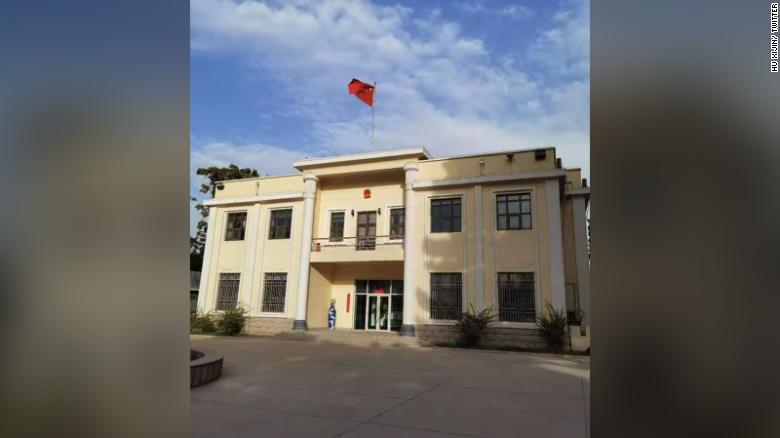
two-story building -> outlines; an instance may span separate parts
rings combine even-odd
[[[429,342],[445,341],[455,336],[454,323],[471,305],[477,310],[491,307],[497,316],[490,329],[490,343],[535,346],[539,341],[534,322],[537,314],[545,311],[545,303],[569,311],[570,319],[582,325],[570,330],[575,350],[589,345],[590,290],[586,214],[590,190],[577,169],[563,169],[553,147],[436,159],[420,147],[340,156],[306,159],[293,163],[299,174],[219,182],[215,197],[203,203],[209,207],[208,230],[198,303],[201,312],[218,311],[240,306],[249,311],[248,334],[326,328],[330,302],[336,303],[336,329],[395,332]]]

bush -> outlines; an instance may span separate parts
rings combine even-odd
[[[456,324],[457,329],[461,332],[456,342],[458,346],[471,347],[478,345],[482,337],[484,331],[488,324],[496,318],[492,311],[492,307],[487,308],[477,313],[471,302],[468,311],[463,314]]]
[[[212,316],[208,314],[200,314],[196,312],[191,312],[190,317],[190,323],[191,333],[213,333],[217,330]]]
[[[217,333],[222,335],[233,336],[240,334],[244,327],[246,320],[247,311],[241,307],[236,308],[231,310],[227,310],[220,314],[216,323]]]
[[[539,327],[542,336],[551,350],[560,351],[563,349],[565,343],[568,324],[567,316],[565,311],[555,309],[550,303],[546,304],[547,313],[537,315],[536,325]]]

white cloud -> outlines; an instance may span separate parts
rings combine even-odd
[[[477,0],[472,1],[463,1],[456,3],[456,7],[466,12],[473,13],[478,13],[485,12],[486,8],[484,2]]]
[[[588,0],[569,0],[563,8],[554,14],[553,19],[555,26],[545,31],[532,47],[530,53],[531,58],[545,66],[553,72],[565,75],[588,75],[590,64],[590,17],[589,13],[590,7]]]
[[[499,14],[505,16],[509,17],[513,19],[523,19],[528,18],[534,15],[534,11],[530,8],[526,6],[516,4],[507,6],[499,10]]]
[[[303,0],[276,2],[213,0],[191,0],[192,49],[196,52],[237,53],[257,68],[272,74],[283,86],[294,90],[304,86],[310,92],[284,109],[308,117],[316,155],[361,151],[369,148],[369,117],[367,109],[355,116],[359,103],[345,98],[347,82],[353,77],[378,82],[376,98],[376,141],[379,148],[426,145],[434,155],[444,156],[456,153],[550,145],[558,146],[565,164],[587,167],[588,159],[588,112],[589,18],[587,2],[565,3],[554,16],[552,26],[539,35],[527,54],[505,54],[493,60],[482,40],[465,35],[458,24],[444,21],[437,12],[424,16],[404,6],[377,6],[366,0]],[[294,159],[282,153],[286,149],[253,144],[259,152],[249,152],[250,145],[232,146],[208,145],[208,159],[227,156],[255,157],[262,170],[278,165],[264,162],[270,159],[288,167]],[[519,4],[501,9],[507,16],[533,13]],[[473,11],[485,10],[482,2],[463,3]],[[544,72],[522,70],[532,62]],[[251,165],[242,159],[240,165]]]
[[[534,11],[529,7],[519,4],[508,5],[500,8],[492,8],[486,5],[484,1],[478,0],[473,0],[471,1],[462,1],[455,4],[455,7],[464,12],[478,14],[495,14],[516,20],[528,18],[534,15]]]
[[[242,167],[256,168],[261,175],[279,175],[295,173],[292,162],[306,157],[304,153],[280,147],[262,144],[235,144],[220,142],[212,142],[201,145],[192,145],[190,159],[191,174],[195,176],[195,170],[200,167],[219,166],[226,166],[232,163]]]

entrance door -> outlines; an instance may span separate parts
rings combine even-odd
[[[366,309],[366,330],[380,330],[387,331],[389,326],[389,311],[390,305],[389,301],[390,297],[382,295],[368,295],[368,305]]]
[[[395,331],[399,331],[402,323],[403,297],[403,280],[356,280],[354,330]]]
[[[357,229],[357,235],[356,250],[375,250],[376,234],[376,211],[371,211],[369,212],[358,212]]]

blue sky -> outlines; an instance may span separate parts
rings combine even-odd
[[[425,146],[434,156],[556,145],[566,167],[582,167],[584,176],[589,177],[589,2],[580,0],[548,1],[433,1],[305,0],[265,1],[191,0],[191,192],[195,195],[202,179],[193,174],[196,167],[233,163],[258,169],[262,176],[293,173],[292,162],[302,157],[370,151],[370,109],[346,91],[347,83],[354,77],[367,82],[376,82],[376,149],[385,149],[417,145]],[[192,213],[192,225],[198,220],[197,213]]]

